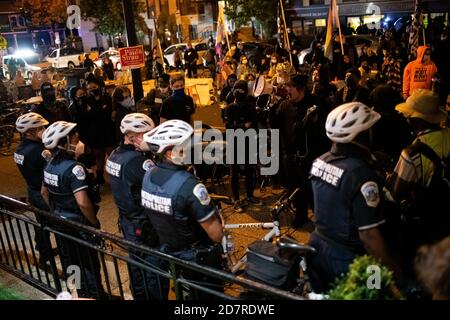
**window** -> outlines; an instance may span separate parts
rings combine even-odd
[[[190,39],[196,39],[198,38],[197,25],[189,25],[189,35]]]
[[[57,50],[55,50],[48,56],[51,58],[56,58],[57,54]]]
[[[318,27],[326,27],[326,19],[315,19],[315,26]]]
[[[165,52],[165,54],[170,55],[168,54],[173,54],[175,52],[176,48],[176,46],[172,46],[174,47],[167,48]]]
[[[66,48],[64,49],[60,49],[60,56],[67,56],[69,53],[68,49]]]
[[[323,5],[325,4],[324,0],[310,0],[310,5]]]
[[[207,45],[204,43],[199,43],[201,44],[197,44],[195,47],[195,50],[198,51],[206,51],[207,49]]]

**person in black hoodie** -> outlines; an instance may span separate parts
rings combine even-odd
[[[319,98],[311,94],[306,87],[307,81],[307,76],[303,75],[296,75],[291,78],[288,84],[289,99],[282,102],[277,108],[275,112],[275,128],[280,128],[280,153],[282,169],[282,177],[287,188],[292,192],[298,187],[301,188],[293,202],[297,212],[293,223],[294,227],[299,227],[308,221],[308,205],[312,206],[313,201],[312,196],[311,184],[308,178],[311,165],[313,160],[325,151],[326,151],[330,144],[326,136],[324,128],[326,113],[321,103]]]
[[[227,129],[232,129],[236,130],[241,129],[245,131],[256,127],[256,113],[254,105],[250,104],[248,98],[248,86],[247,82],[243,80],[239,80],[235,84],[232,91],[234,98],[234,102],[228,105],[225,111],[225,125]],[[230,165],[231,175],[231,183],[234,201],[234,207],[237,213],[243,212],[243,206],[240,200],[239,185],[240,164],[244,164],[247,201],[250,204],[262,205],[261,201],[255,198],[253,195],[255,184],[255,165],[250,164],[249,157],[254,156],[249,153],[249,147],[246,142],[245,150],[237,150],[235,143],[234,156],[234,164]],[[245,163],[238,163],[239,155],[244,151],[245,153]],[[251,139],[256,137],[256,131],[254,131],[254,135]]]
[[[96,160],[97,180],[100,183],[104,183],[103,172],[104,174],[105,156],[111,152],[116,144],[114,125],[112,118],[112,102],[110,97],[103,93],[102,87],[97,79],[91,79],[87,86],[87,90],[89,94],[86,110],[89,121],[87,128],[87,132],[86,145],[92,148]]]
[[[383,163],[384,171],[392,171],[403,149],[412,143],[414,137],[410,126],[405,117],[395,110],[395,106],[402,101],[400,94],[391,87],[387,85],[379,85],[370,94],[370,106],[381,115],[381,119],[372,127],[373,133],[373,151],[379,160]]]
[[[360,85],[361,78],[361,74],[359,70],[355,68],[346,71],[345,80],[346,86],[337,91],[335,98],[334,107],[336,107],[349,102],[359,102],[363,103],[367,105],[369,102],[369,91],[365,88]]]
[[[31,111],[39,114],[47,120],[51,124],[57,121],[72,121],[71,116],[65,103],[61,101],[56,101],[56,94],[55,89],[51,83],[46,82],[41,85],[41,94],[43,101],[42,103],[33,107]]]

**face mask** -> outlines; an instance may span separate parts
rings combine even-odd
[[[56,100],[56,99],[55,95],[45,95],[44,97],[43,95],[43,100],[45,104],[50,105],[48,104],[53,104]]]
[[[80,139],[76,145],[72,144],[68,144],[67,152],[68,151],[74,153],[75,157],[77,158],[84,154],[85,150],[85,145]]]
[[[180,89],[177,89],[173,91],[173,94],[177,96],[183,95],[184,93],[184,88]]]
[[[161,87],[160,89],[161,93],[167,93],[168,91],[168,87]]]
[[[101,94],[101,90],[102,89],[99,88],[91,90],[91,95],[96,96],[100,96]]]
[[[347,87],[350,87],[351,88],[356,86],[356,82],[354,78],[353,77],[349,77],[345,79],[345,84],[346,82]]]
[[[242,62],[243,64],[247,64],[249,62],[247,60],[243,60]]]
[[[271,62],[272,64],[276,64],[277,62],[277,60],[276,59],[272,59]]]
[[[236,48],[237,47],[233,46],[232,45],[231,50],[236,50]]]
[[[120,102],[121,105],[126,108],[130,108],[134,106],[134,99],[131,97],[128,97],[124,98],[124,100]]]
[[[441,41],[446,41],[447,40],[447,36],[441,36]]]
[[[76,97],[75,100],[79,102],[83,102],[81,101],[85,100],[86,96],[84,95],[82,96]]]

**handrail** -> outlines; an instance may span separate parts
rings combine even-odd
[[[258,293],[262,296],[270,296],[279,299],[289,299],[302,300],[302,297],[294,294],[217,269],[206,266],[200,265],[194,262],[186,261],[143,245],[139,245],[129,241],[103,230],[99,230],[83,224],[63,219],[53,214],[36,208],[13,198],[4,195],[0,195],[0,216],[3,214],[15,219],[23,222],[26,226],[30,225],[33,227],[42,228],[52,234],[62,237],[79,245],[96,251],[101,254],[106,255],[114,259],[123,260],[136,266],[147,272],[153,272],[163,276],[172,278],[174,283],[187,284],[193,288],[197,288],[201,286],[184,278],[177,278],[175,272],[162,272],[146,264],[131,258],[125,258],[119,254],[109,251],[104,247],[100,247],[88,242],[65,233],[59,230],[55,230],[53,226],[63,227],[94,236],[99,239],[108,241],[124,250],[127,253],[132,252],[155,256],[181,269],[188,269],[200,274],[214,278],[228,283],[233,284]],[[43,226],[26,215],[16,213],[17,210],[24,211],[29,211],[40,216],[50,222],[50,226]],[[42,280],[37,287],[43,291],[54,292],[53,288],[46,288],[46,283]],[[22,271],[17,267],[12,270],[15,275],[27,276],[22,266]],[[2,248],[0,245],[0,266],[5,267],[5,261],[1,258],[8,253],[2,252]],[[217,296],[224,298],[226,293],[215,292]],[[2,228],[0,228],[0,239],[3,246],[3,241]],[[206,287],[201,289],[206,293],[212,290]],[[53,265],[54,269],[53,277],[57,274],[55,265]],[[0,227],[5,219],[3,217],[0,221]],[[35,283],[37,279],[27,279]],[[5,238],[9,241],[8,234],[6,234]],[[236,299],[232,295],[227,298]],[[7,269],[11,271],[11,265]],[[11,225],[10,230],[14,231]]]

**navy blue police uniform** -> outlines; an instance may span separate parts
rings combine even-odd
[[[133,145],[126,144],[122,144],[112,152],[107,161],[106,166],[106,170],[110,177],[110,184],[115,203],[119,210],[119,222],[124,238],[139,245],[144,245],[155,246],[157,240],[154,234],[147,234],[155,232],[151,227],[144,209],[141,205],[141,193],[142,183],[145,173],[154,163],[146,158],[142,152],[136,150]],[[151,273],[145,273],[145,281],[139,268],[131,264],[128,265],[130,279],[130,283],[134,299],[139,300],[150,299],[151,290],[149,287],[153,282]],[[130,257],[138,255],[139,258],[146,259],[142,254],[132,253]]]
[[[28,139],[24,139],[17,148],[14,154],[14,160],[20,172],[27,184],[28,201],[32,205],[37,208],[45,211],[49,211],[49,207],[44,200],[41,194],[41,188],[43,180],[43,171],[46,164],[46,161],[42,155],[45,149],[42,142]],[[40,260],[49,260],[51,251],[48,233],[47,233],[41,228],[35,228],[35,236],[36,248],[40,254]],[[36,219],[41,225],[45,225],[45,219],[39,215],[36,215]]]
[[[44,186],[47,187],[49,193],[50,207],[53,213],[64,219],[85,224],[90,224],[84,216],[75,199],[75,193],[89,189],[86,170],[83,166],[70,157],[65,155],[58,151],[48,163],[44,170]],[[78,295],[83,297],[104,298],[105,294],[101,283],[100,266],[96,252],[82,245],[78,245],[74,242],[63,237],[57,236],[57,242],[64,270],[71,265],[78,265],[81,269],[81,287],[78,291]],[[86,241],[92,241],[92,238],[85,234],[71,228],[58,226],[57,229],[65,233]]]
[[[162,161],[148,171],[144,178],[141,197],[142,205],[146,209],[152,224],[158,235],[160,246],[160,251],[170,254],[187,261],[191,261],[217,268],[221,268],[221,249],[219,245],[215,245],[200,224],[216,215],[218,211],[211,201],[206,187],[197,181],[194,175],[188,172],[182,167]],[[167,299],[169,279],[161,279],[161,289],[161,299]],[[193,279],[201,280],[203,282],[215,282],[211,279],[200,279],[184,269],[183,276]],[[160,260],[158,266],[167,271],[168,264]],[[193,292],[194,295],[199,293]]]
[[[310,258],[309,268],[312,287],[317,292],[322,292],[328,289],[330,284],[339,276],[346,273],[349,265],[357,255],[366,253],[358,232],[381,226],[385,221],[381,215],[380,180],[376,172],[372,167],[369,153],[356,145],[348,144],[337,144],[332,147],[331,151],[323,155],[314,161],[310,173],[312,181],[316,222],[316,230],[311,234],[310,245],[317,249],[317,253]]]

